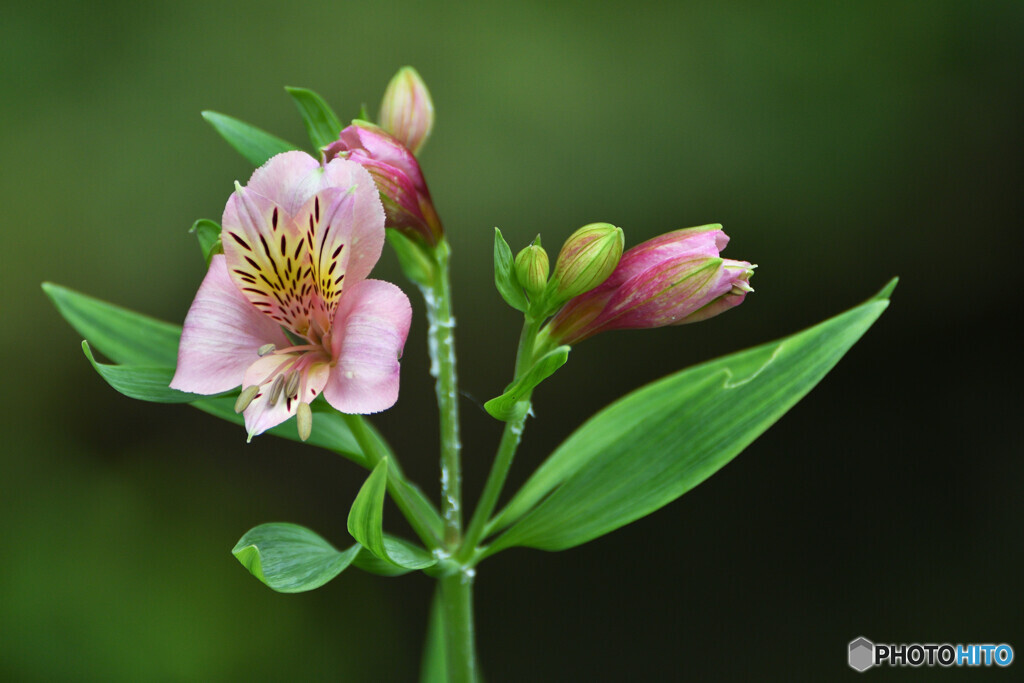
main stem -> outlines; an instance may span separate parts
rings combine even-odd
[[[475,571],[469,567],[461,570],[440,579],[441,596],[444,612],[445,633],[448,679],[449,683],[477,683],[477,674],[472,597],[472,585]]]
[[[432,251],[436,266],[430,283],[422,287],[429,322],[428,345],[440,417],[441,461],[441,510],[444,523],[444,546],[453,555],[462,542],[460,441],[456,368],[453,331],[455,323],[452,313],[449,271],[449,246],[443,238]],[[451,566],[451,572],[439,579],[444,616],[447,669],[450,683],[476,683],[477,678],[472,600],[473,568],[464,566]]]
[[[437,266],[431,282],[422,289],[426,304],[429,327],[428,332],[428,345],[431,362],[430,372],[435,379],[435,389],[440,416],[441,462],[441,510],[444,523],[444,540],[446,548],[455,549],[461,540],[461,477],[458,399],[453,330],[455,323],[452,313],[449,274],[449,246],[443,238],[433,251]]]

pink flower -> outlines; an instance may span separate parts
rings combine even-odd
[[[436,245],[443,235],[443,228],[433,205],[431,197],[419,165],[413,153],[397,139],[378,126],[362,121],[357,121],[341,131],[338,141],[324,148],[326,158],[342,157],[358,163],[370,173],[377,185],[386,214],[386,226],[423,239],[431,246]]]
[[[411,307],[405,294],[391,283],[366,278],[381,255],[384,239],[384,213],[372,179],[359,164],[339,159],[323,165],[301,151],[277,155],[255,171],[246,187],[237,186],[226,206],[222,222],[223,255],[216,255],[185,319],[173,389],[203,394],[216,394],[243,386],[236,410],[243,411],[250,438],[298,414],[300,436],[308,437],[311,419],[309,404],[322,391],[327,402],[343,413],[372,413],[391,407],[398,398],[399,360],[410,327]]]
[[[550,321],[546,329],[547,337],[555,344],[574,344],[605,330],[650,328],[695,322],[709,318],[741,303],[748,292],[753,291],[748,282],[754,267],[748,262],[720,258],[719,253],[730,240],[717,224],[669,232],[625,251],[613,273],[599,286],[570,300]]]

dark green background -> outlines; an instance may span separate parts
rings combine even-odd
[[[431,87],[439,118],[422,163],[454,249],[467,491],[478,493],[500,428],[476,404],[496,394],[508,379],[519,323],[490,286],[492,228],[497,224],[516,249],[540,232],[552,253],[571,230],[594,220],[621,225],[630,245],[671,229],[721,221],[733,240],[725,255],[759,263],[754,293],[740,309],[702,325],[606,335],[585,342],[541,392],[511,479],[517,485],[584,417],[626,392],[675,369],[795,331],[869,297],[894,273],[903,277],[890,310],[816,391],[723,472],[663,511],[586,546],[557,554],[514,549],[482,564],[477,581],[478,646],[488,681],[638,680],[835,680],[847,674],[845,645],[859,634],[879,642],[1007,642],[1024,653],[1021,577],[1022,464],[1018,294],[1022,192],[1024,4],[1017,2],[696,3],[692,2],[227,3],[179,2],[19,2],[0,19],[3,399],[0,591],[0,678],[19,680],[413,680],[417,669],[431,583],[422,575],[386,580],[351,571],[313,594],[276,595],[247,575],[228,552],[241,533],[259,522],[286,520],[308,525],[343,546],[347,508],[365,474],[336,456],[263,437],[246,446],[243,432],[188,408],[134,403],[104,386],[37,285],[49,279],[169,320],[182,320],[204,270],[188,226],[198,217],[218,218],[235,179],[245,182],[252,170],[198,117],[201,109],[223,110],[301,144],[305,133],[283,85],[315,88],[346,118],[365,102],[374,113],[387,80],[403,64],[415,64]],[[373,420],[395,444],[410,474],[433,492],[436,480],[435,417],[427,371],[421,303],[387,253],[376,274],[405,285],[417,308],[397,407]]]

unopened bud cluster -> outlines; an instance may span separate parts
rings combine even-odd
[[[551,345],[574,344],[605,330],[650,328],[691,323],[707,319],[741,303],[752,289],[748,283],[755,267],[748,262],[721,258],[719,254],[730,240],[718,224],[670,232],[643,243],[622,254],[611,274],[601,278],[599,285],[573,297],[554,315],[544,331]]]

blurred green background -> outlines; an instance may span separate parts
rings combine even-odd
[[[432,90],[439,118],[421,160],[454,250],[467,492],[478,493],[500,429],[477,405],[505,386],[519,325],[490,285],[493,226],[517,249],[540,232],[552,253],[573,229],[596,220],[623,226],[629,246],[670,229],[721,221],[733,239],[725,255],[757,262],[756,293],[733,312],[702,325],[599,336],[575,349],[570,364],[542,388],[511,482],[516,485],[589,414],[633,388],[678,368],[796,331],[865,299],[895,273],[903,277],[890,309],[821,386],[728,468],[666,509],[584,547],[556,554],[514,549],[485,562],[478,573],[477,618],[480,655],[489,681],[712,679],[827,680],[846,674],[845,645],[860,634],[878,642],[1005,642],[1024,650],[1021,574],[1022,454],[1016,257],[1023,212],[1024,2],[478,2],[474,3],[42,2],[8,6],[0,25],[2,199],[2,353],[10,380],[3,395],[0,585],[0,678],[11,680],[414,680],[432,582],[421,575],[388,580],[351,571],[315,593],[275,595],[245,573],[228,552],[242,532],[263,521],[307,524],[340,545],[347,543],[345,516],[364,474],[338,456],[263,437],[246,446],[243,431],[186,407],[135,403],[111,391],[89,368],[78,341],[38,288],[48,279],[174,322],[182,320],[204,271],[189,225],[198,217],[218,218],[235,179],[244,183],[252,170],[198,115],[205,108],[232,114],[300,144],[305,131],[283,85],[315,88],[346,118],[365,102],[374,113],[388,78],[403,63],[416,66]],[[427,369],[421,304],[388,252],[376,273],[407,288],[416,308],[397,407],[374,419],[424,488],[436,489],[435,415]]]

